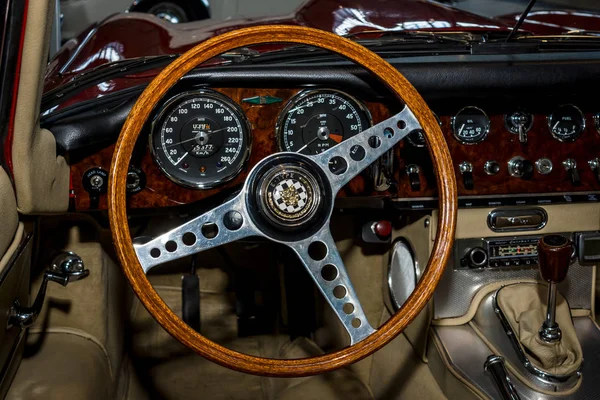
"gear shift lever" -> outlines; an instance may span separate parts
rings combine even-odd
[[[538,243],[538,254],[540,275],[545,281],[549,282],[546,318],[539,331],[539,335],[542,340],[549,343],[560,341],[562,335],[559,325],[555,322],[556,308],[556,284],[561,282],[565,279],[569,266],[573,249],[571,241],[567,238],[561,235],[547,235],[542,237]]]

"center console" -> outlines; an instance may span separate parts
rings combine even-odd
[[[600,221],[597,210],[586,205],[504,208],[480,210],[460,210],[453,256],[434,295],[433,320],[427,354],[430,368],[442,388],[450,398],[529,399],[569,399],[596,398],[600,395],[597,383],[600,361],[600,332],[594,320],[595,263],[600,257]],[[540,245],[547,242],[552,245],[550,250]]]

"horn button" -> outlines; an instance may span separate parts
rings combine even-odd
[[[329,217],[332,202],[331,189],[319,167],[306,157],[291,154],[278,156],[268,161],[255,171],[248,195],[250,214],[263,231],[270,236],[282,239],[290,234],[297,238],[307,236],[312,234],[322,227]]]

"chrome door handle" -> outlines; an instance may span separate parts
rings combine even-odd
[[[89,270],[84,269],[84,264],[80,257],[76,254],[72,252],[64,252],[55,257],[49,269],[45,271],[42,283],[34,301],[32,305],[28,307],[21,305],[19,301],[15,300],[9,312],[9,316],[7,324],[7,330],[17,325],[22,329],[27,328],[33,324],[41,311],[45,298],[48,282],[52,281],[60,284],[65,287],[71,282],[87,277],[89,274]]]

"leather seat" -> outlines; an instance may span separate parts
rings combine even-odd
[[[61,329],[56,331],[51,330],[44,333],[34,332],[29,333],[24,357],[6,397],[7,400],[34,400],[38,399],[51,400],[55,399],[88,400],[104,400],[113,398],[114,392],[114,377],[110,368],[110,364],[106,351],[103,346],[83,331],[72,329]]]
[[[312,400],[364,400],[373,398],[370,388],[352,371],[344,369],[317,376],[298,378],[267,378],[237,372],[217,365],[195,354],[171,337],[149,314],[137,299],[132,316],[132,343],[131,354],[132,366],[129,370],[128,400],[139,400],[151,398],[170,399],[185,399],[204,398],[214,400],[256,399],[269,400],[291,400],[295,399]],[[201,306],[202,334],[229,348],[244,353],[263,357],[293,359],[323,354],[322,350],[313,342],[305,338],[299,338],[291,342],[286,335],[267,335],[241,338],[237,336],[237,318],[231,305],[231,297],[225,293],[201,291]],[[154,286],[165,301],[177,314],[181,316],[181,290],[177,287]]]

